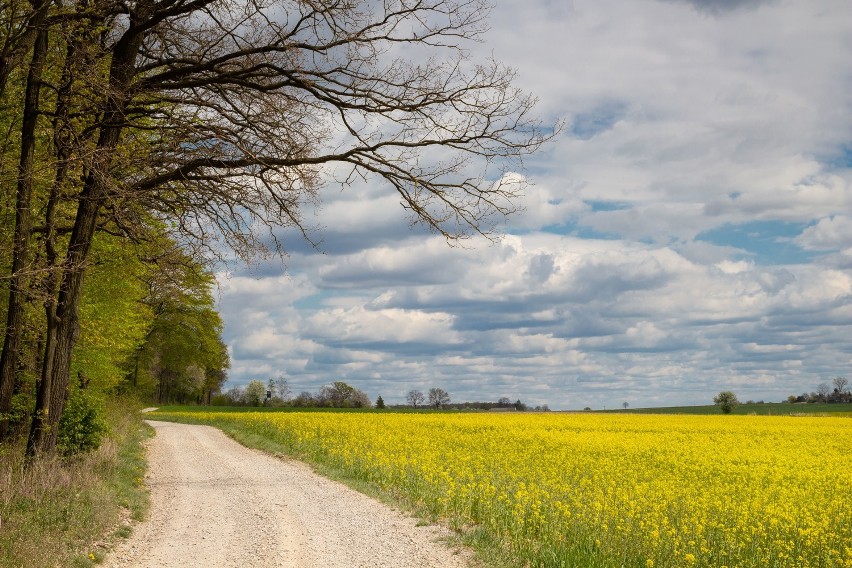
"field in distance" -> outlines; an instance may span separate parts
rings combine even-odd
[[[846,403],[764,403],[740,404],[733,409],[731,414],[744,415],[767,415],[772,416],[807,414],[824,414],[852,416],[852,404]],[[721,413],[718,407],[714,405],[702,405],[696,406],[659,407],[655,408],[627,408],[626,412],[648,414],[683,414],[706,415],[717,415]],[[625,412],[624,408],[620,407],[616,409],[609,409],[597,412],[618,413]]]

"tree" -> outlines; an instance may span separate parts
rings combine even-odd
[[[230,365],[227,349],[221,338],[223,324],[215,306],[212,294],[213,277],[204,267],[173,248],[161,250],[156,263],[156,270],[152,270],[143,280],[147,286],[147,294],[142,303],[155,314],[144,341],[136,353],[132,369],[129,373],[133,387],[146,396],[150,396],[159,403],[178,402],[205,402],[220,389],[226,379],[225,371]],[[194,378],[189,375],[192,369],[200,370],[200,377],[196,370]]]
[[[740,404],[735,394],[731,391],[723,391],[714,397],[713,401],[721,410],[725,414],[729,414],[736,406]]]
[[[342,381],[337,381],[329,385],[322,387],[316,397],[316,401],[321,406],[325,406],[337,408],[368,408],[372,405],[369,397],[362,391]]]
[[[624,410],[627,410],[629,406],[629,403],[625,401],[622,404]]]
[[[818,398],[821,402],[827,402],[831,393],[831,388],[828,384],[824,383],[820,383],[817,387],[816,393]]]
[[[52,451],[69,386],[72,357],[78,335],[80,304],[94,235],[103,227],[132,239],[155,218],[165,222],[158,230],[176,236],[184,246],[248,260],[269,248],[281,251],[280,227],[290,227],[310,239],[299,209],[316,201],[322,179],[335,179],[345,187],[357,179],[375,175],[398,198],[413,220],[453,241],[475,234],[490,235],[500,218],[515,211],[522,191],[522,159],[554,134],[532,117],[534,98],[513,87],[514,71],[493,60],[474,65],[465,46],[485,32],[488,7],[486,0],[394,0],[379,3],[248,0],[237,10],[223,0],[162,2],[94,0],[73,5],[33,0],[29,7],[0,10],[4,46],[0,58],[0,104],[13,109],[20,125],[19,180],[15,209],[19,213],[12,254],[7,325],[0,367],[0,413],[4,412],[15,378],[23,331],[18,316],[32,289],[32,258],[44,259],[46,273],[43,360],[37,406],[31,429],[31,453]],[[34,252],[30,214],[37,166],[53,176],[45,191],[44,250]],[[21,63],[27,73],[25,97],[11,104],[6,76]],[[420,64],[391,56],[404,44],[409,52],[428,49],[431,56]],[[51,96],[39,96],[45,73],[51,73]],[[36,128],[37,117],[48,117],[43,133]],[[51,217],[57,206],[64,211],[61,218]]]
[[[349,405],[354,408],[370,408],[372,404],[368,395],[364,392],[358,389],[355,389],[350,397],[349,401]]]
[[[288,381],[283,375],[279,375],[276,379],[270,379],[270,383],[273,385],[275,394],[282,400],[285,401],[289,399],[291,393],[291,389]]]
[[[316,406],[317,402],[313,394],[308,391],[303,391],[297,396],[292,400],[292,406],[297,407],[311,407]]]
[[[441,388],[430,388],[428,392],[428,399],[430,406],[435,406],[435,409],[440,409],[441,407],[450,403],[450,397],[448,393]]]
[[[265,398],[266,391],[266,387],[262,381],[258,380],[252,380],[246,386],[243,392],[243,400],[246,405],[253,406],[259,406]]]
[[[355,390],[352,386],[342,381],[336,381],[330,385],[322,388],[320,392],[319,398],[326,402],[328,406],[337,407],[337,408],[345,406],[350,400]]]
[[[381,395],[379,395],[376,401],[375,406],[376,409],[385,409],[386,405]]]
[[[407,403],[415,408],[415,409],[425,401],[425,394],[418,390],[412,390],[407,393],[406,398]]]

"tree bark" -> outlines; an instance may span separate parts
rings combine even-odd
[[[123,129],[128,90],[134,75],[134,65],[142,40],[142,30],[131,21],[131,26],[115,45],[110,70],[109,91],[94,158],[78,199],[77,212],[66,255],[61,268],[62,273],[54,320],[55,332],[52,337],[48,337],[45,352],[45,363],[39,397],[41,411],[34,413],[27,445],[27,455],[33,457],[39,454],[53,452],[56,445],[59,421],[69,394],[72,353],[79,333],[79,310],[86,265],[100,210],[109,194],[109,170]]]
[[[48,33],[46,29],[39,29],[33,48],[33,53],[27,78],[21,130],[21,149],[16,194],[16,218],[13,242],[13,256],[5,337],[0,362],[0,442],[10,435],[9,413],[21,346],[23,322],[28,283],[27,271],[29,258],[31,230],[31,203],[33,188],[33,167],[35,152],[40,90],[48,43]],[[33,25],[40,26],[40,21],[36,20]]]

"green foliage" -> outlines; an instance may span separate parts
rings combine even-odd
[[[212,406],[228,406],[234,403],[231,398],[224,394],[218,394],[211,397],[210,404]]]
[[[101,233],[94,241],[91,253],[96,262],[87,273],[80,310],[80,337],[75,347],[71,372],[73,377],[82,370],[93,386],[106,390],[118,385],[125,375],[123,366],[142,344],[154,317],[152,311],[142,302],[147,292],[141,280],[148,269],[133,253],[132,249],[122,239]]]
[[[379,395],[376,401],[375,406],[376,409],[385,409],[386,407],[385,403],[381,395]]]
[[[73,389],[60,420],[57,444],[58,450],[64,455],[68,456],[91,451],[96,449],[100,446],[102,439],[107,432],[107,427],[104,417],[103,401],[88,389]]]
[[[258,380],[252,380],[246,387],[243,394],[244,401],[247,405],[254,406],[259,406],[265,398],[266,392],[266,387],[262,381]]]
[[[205,401],[220,389],[226,378],[225,371],[230,365],[227,349],[221,339],[223,325],[212,296],[213,277],[202,265],[176,250],[166,250],[166,256],[158,265],[158,271],[148,274],[148,293],[144,303],[156,314],[143,345],[136,353],[128,373],[131,383],[144,396],[153,396],[160,402],[186,402]]]
[[[719,407],[724,414],[730,414],[735,407],[740,404],[735,394],[731,391],[723,391],[713,398],[714,403]]]
[[[315,397],[312,398],[312,403],[307,404],[327,407],[332,408],[370,408],[372,403],[366,393],[342,381],[337,381],[329,385],[322,387]],[[301,398],[301,394],[297,399]]]

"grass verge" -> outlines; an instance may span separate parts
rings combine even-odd
[[[0,568],[21,568],[57,566],[88,567],[100,562],[111,540],[129,535],[129,519],[141,519],[147,507],[147,494],[143,482],[145,464],[142,441],[151,435],[151,430],[143,424],[138,413],[140,406],[128,399],[110,401],[107,407],[108,434],[99,449],[73,458],[65,459],[55,457],[39,459],[25,469],[21,446],[0,446]]]

